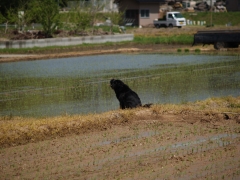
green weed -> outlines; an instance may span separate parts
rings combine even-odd
[[[202,51],[199,49],[195,49],[196,54],[197,53],[200,53]]]

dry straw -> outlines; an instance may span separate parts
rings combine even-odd
[[[34,118],[14,117],[0,117],[0,147],[6,147],[29,143],[30,142],[35,142],[53,138],[61,137],[73,134],[80,134],[95,131],[102,131],[117,125],[124,125],[134,122],[132,121],[151,120],[161,120],[161,116],[165,114],[182,114],[192,112],[196,112],[207,115],[223,114],[227,114],[227,116],[240,116],[240,97],[235,98],[231,97],[226,97],[224,98],[211,98],[204,101],[200,101],[193,103],[189,103],[178,105],[172,104],[154,105],[150,108],[140,108],[125,110],[119,110],[107,112],[99,114],[79,115],[68,115],[38,119]]]

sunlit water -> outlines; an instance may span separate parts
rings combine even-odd
[[[127,55],[121,54],[117,55],[105,55],[69,58],[21,62],[5,63],[0,63],[0,115],[43,116],[52,116],[66,114],[81,114],[101,112],[120,108],[114,93],[109,86],[109,82],[111,78],[121,79],[139,94],[143,104],[148,103],[180,103],[189,101],[202,100],[210,97],[235,96],[240,96],[240,57],[232,56],[189,55],[137,54],[131,54]]]

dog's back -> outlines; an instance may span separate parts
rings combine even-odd
[[[129,108],[133,108],[138,107],[142,105],[141,102],[141,101],[138,95],[134,91],[130,90],[127,92],[123,92],[121,93],[119,101],[120,101],[121,107],[122,109]]]
[[[120,107],[121,109],[130,108],[134,108],[142,105],[139,97],[136,92],[132,91],[129,87],[120,80],[118,80],[112,79],[110,82],[111,87],[115,92],[116,96],[120,103]]]

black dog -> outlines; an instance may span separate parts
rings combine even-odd
[[[132,90],[125,84],[120,80],[111,79],[110,81],[110,85],[111,87],[115,92],[116,96],[120,103],[120,108],[122,109],[129,108],[133,108],[137,107],[142,106],[141,101],[137,93]]]

